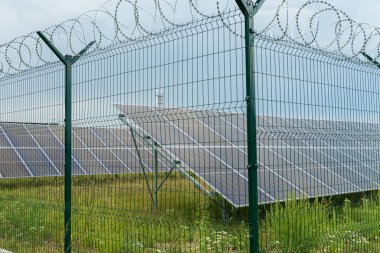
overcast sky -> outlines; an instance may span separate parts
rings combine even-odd
[[[18,36],[30,33],[30,32],[50,26],[61,22],[67,19],[75,17],[88,10],[95,9],[102,4],[105,0],[0,0],[0,43],[4,43],[9,41]]]
[[[95,9],[102,4],[105,0],[0,0],[0,43],[5,43],[18,36],[53,25],[70,18],[73,18],[88,10]],[[361,1],[353,0],[329,0],[329,2],[344,11],[356,20],[369,23],[380,28],[380,15],[379,17],[380,4],[380,0],[365,0]],[[271,11],[280,0],[267,0],[262,9],[271,13]],[[307,0],[289,0],[290,4],[301,4]],[[142,4],[154,3],[154,0],[139,0]],[[208,0],[210,4],[214,5],[215,0]],[[171,2],[179,1],[188,1],[186,0],[171,0]]]

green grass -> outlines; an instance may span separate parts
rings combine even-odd
[[[158,202],[157,209],[153,210],[152,203],[144,179],[141,175],[122,175],[75,177],[73,184],[73,214],[72,218],[73,230],[73,252],[211,252],[244,252],[248,249],[246,223],[235,221],[231,221],[228,225],[220,221],[221,213],[216,202],[205,196],[191,185],[189,181],[174,173],[167,181],[158,195]],[[56,178],[22,179],[0,180],[0,243],[1,247],[17,252],[63,252],[63,178]],[[159,181],[164,177],[160,174]]]
[[[153,209],[144,178],[140,175],[120,175],[75,177],[73,184],[73,252],[232,252],[248,252],[248,243],[246,217],[246,210],[239,212],[230,212],[233,216],[228,223],[221,222],[221,210],[217,202],[205,196],[179,175],[174,173],[159,193],[157,209]],[[260,226],[262,252],[376,252],[380,252],[380,204],[378,196],[363,196],[360,201],[352,202],[346,200],[338,206],[333,200],[304,200],[273,204],[262,211]],[[0,246],[15,252],[63,252],[63,178],[21,179],[0,179]],[[160,174],[159,181],[164,176]]]
[[[372,196],[370,197],[363,196],[359,202],[354,204],[350,202],[347,198],[342,205],[336,205],[333,200],[312,200],[288,201],[284,204],[277,203],[270,207],[266,212],[265,217],[262,221],[261,228],[262,244],[267,248],[261,252],[339,252],[343,253],[354,252],[380,252],[380,204],[378,196]]]

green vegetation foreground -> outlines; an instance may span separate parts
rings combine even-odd
[[[248,252],[247,226],[244,215],[230,210],[230,218],[228,222],[221,221],[222,213],[218,201],[206,197],[178,174],[172,174],[158,195],[157,210],[153,209],[151,199],[143,175],[124,175],[75,177],[73,191],[73,252],[231,252]],[[355,204],[346,199],[342,205],[336,206],[332,201],[316,200],[289,201],[284,204],[277,203],[262,210],[261,231],[261,240],[262,252],[380,252],[380,204],[378,196],[364,197]],[[16,252],[63,252],[63,177],[20,179],[0,179],[0,247]]]

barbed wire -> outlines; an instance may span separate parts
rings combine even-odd
[[[233,24],[225,17],[225,13],[238,9],[234,0],[108,0],[96,10],[86,12],[78,17],[47,28],[43,31],[50,41],[67,54],[75,54],[92,40],[96,40],[96,46],[91,49],[93,51],[100,50],[117,43],[138,41],[147,36],[159,36],[169,29],[181,27],[200,19],[219,18],[227,29],[237,37],[243,38],[242,29]],[[380,28],[353,20],[344,12],[336,8],[328,2],[319,0],[308,0],[299,7],[291,6],[288,0],[277,0],[277,4],[271,13],[260,11],[255,15],[255,35],[264,34],[269,35],[275,40],[290,40],[306,46],[324,50],[337,51],[349,57],[358,57],[361,52],[367,52],[376,60],[380,58]],[[0,45],[0,77],[4,76],[57,61],[34,31],[26,35],[18,37],[7,43]],[[254,1],[247,1],[248,5],[253,5]]]

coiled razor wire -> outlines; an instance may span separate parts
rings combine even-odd
[[[242,30],[233,25],[223,14],[238,9],[234,0],[108,0],[96,10],[86,12],[74,19],[67,20],[57,25],[49,27],[43,31],[56,46],[68,54],[75,54],[92,40],[96,40],[96,46],[92,48],[92,51],[100,50],[119,43],[139,41],[148,36],[158,36],[170,29],[181,27],[200,19],[219,18],[227,29],[237,37],[243,38]],[[346,56],[354,58],[359,56],[363,52],[370,54],[374,60],[380,59],[380,28],[355,21],[344,12],[325,1],[315,0],[308,0],[301,6],[290,6],[294,2],[287,0],[270,0],[270,5],[276,2],[276,6],[271,13],[261,10],[255,16],[255,34],[270,36],[276,40],[287,40],[296,42],[309,47],[331,51],[338,51]],[[34,32],[18,37],[7,43],[0,45],[0,77],[4,76],[57,61],[38,36]],[[255,1],[247,1],[250,6]]]

